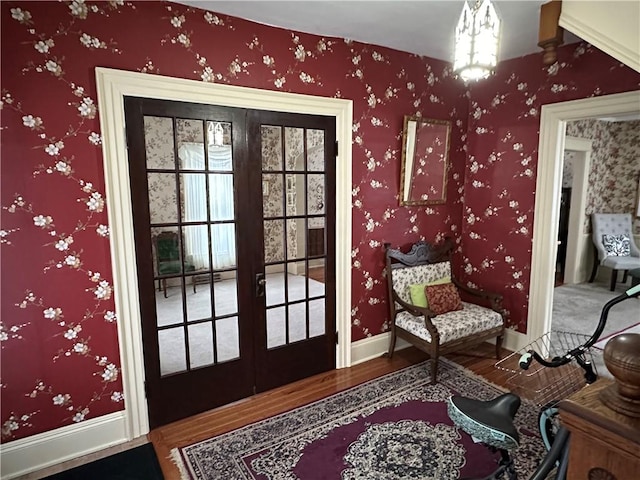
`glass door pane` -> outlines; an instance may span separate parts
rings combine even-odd
[[[144,116],[145,142],[150,224],[153,242],[154,276],[157,324],[161,375],[171,375],[239,358],[240,352],[236,271],[233,155],[231,143],[231,123],[210,120],[149,116]]]
[[[324,269],[326,252],[324,246],[325,199],[324,150],[324,131],[293,127],[261,125],[262,151],[262,186],[266,284],[266,309],[267,348],[272,349],[305,341],[325,333],[325,310]]]

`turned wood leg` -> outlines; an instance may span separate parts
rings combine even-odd
[[[612,272],[610,286],[610,291],[614,291],[617,280],[618,270],[614,269],[612,269]]]
[[[496,359],[499,360],[501,359],[501,349],[503,341],[503,336],[501,335],[496,338]]]
[[[431,360],[431,384],[433,384],[437,383],[436,381],[437,377],[438,363],[439,355],[434,355]]]
[[[391,359],[393,355],[395,348],[396,343],[396,339],[395,324],[391,329],[391,333],[389,349],[386,355],[387,357]]]

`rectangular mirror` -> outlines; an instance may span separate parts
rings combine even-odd
[[[446,192],[448,168],[449,142],[451,126],[450,121],[428,119],[419,117],[405,116],[404,121],[403,144],[401,164],[400,195],[400,205],[415,205],[444,204],[446,200]]]

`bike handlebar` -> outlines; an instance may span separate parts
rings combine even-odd
[[[602,309],[598,325],[590,338],[583,344],[569,351],[563,357],[555,357],[551,360],[547,360],[542,357],[535,351],[531,350],[522,355],[519,364],[520,368],[525,370],[529,368],[533,360],[546,367],[553,368],[568,364],[575,359],[585,371],[585,377],[588,383],[595,381],[596,376],[591,365],[583,359],[582,354],[597,342],[605,327],[610,309],[615,305],[630,298],[640,295],[640,284],[629,289],[607,302]]]

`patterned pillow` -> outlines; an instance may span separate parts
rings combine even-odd
[[[410,296],[412,304],[419,307],[427,307],[428,303],[425,292],[425,287],[428,285],[438,285],[451,282],[451,277],[443,277],[443,278],[436,280],[432,282],[419,284],[413,284],[408,286]]]
[[[449,312],[463,309],[462,302],[456,287],[452,282],[439,285],[429,285],[425,287],[425,292],[428,302],[429,308],[437,315],[443,314]]]
[[[630,240],[629,236],[623,234],[621,235],[617,235],[603,234],[603,244],[605,251],[608,256],[630,256]]]

